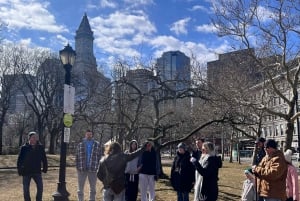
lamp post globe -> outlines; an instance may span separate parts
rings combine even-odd
[[[66,172],[66,160],[67,144],[64,140],[64,128],[62,128],[61,142],[60,157],[59,178],[58,186],[57,187],[57,191],[53,193],[53,195],[54,201],[68,201],[70,193],[67,191],[66,186],[65,178]],[[71,81],[71,70],[73,65],[74,65],[76,53],[75,52],[69,44],[63,48],[65,49],[59,51],[59,56],[65,70],[65,84],[70,85]]]

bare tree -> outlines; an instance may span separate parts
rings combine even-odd
[[[265,78],[261,90],[265,91],[263,96],[259,97],[264,101],[259,101],[256,106],[257,109],[262,109],[270,114],[285,119],[287,124],[286,135],[286,141],[285,148],[290,148],[292,140],[294,127],[294,120],[299,113],[295,114],[295,106],[298,99],[298,82],[300,69],[299,56],[299,16],[299,11],[300,7],[299,2],[294,0],[288,1],[271,1],[261,0],[239,1],[231,1],[222,0],[213,2],[214,14],[212,21],[218,31],[219,36],[226,37],[232,40],[234,45],[240,48],[255,48],[255,54],[251,54],[252,56]],[[281,98],[288,106],[288,111],[282,111],[276,110],[267,103],[274,98]],[[280,80],[277,76],[281,75]]]
[[[52,133],[50,135],[50,152],[54,154],[54,146],[55,140],[57,136],[57,130],[60,124],[55,124],[55,122],[61,122],[62,114],[62,110],[63,90],[63,69],[58,59],[48,51],[41,49],[28,49],[24,48],[23,60],[19,64],[22,69],[22,77],[24,84],[22,87],[23,93],[26,103],[31,109],[35,115],[36,127],[33,129],[37,129],[40,139],[42,143],[46,143],[47,132],[44,131],[48,127]],[[54,125],[57,128],[53,128]]]
[[[2,150],[3,142],[2,143],[3,135],[3,128],[7,113],[9,109],[11,99],[17,89],[17,74],[20,69],[19,68],[18,64],[20,60],[19,49],[18,47],[13,45],[7,44],[8,45],[4,46],[3,51],[0,51],[0,81],[1,87],[0,94],[1,92],[0,105],[0,154],[2,154]]]

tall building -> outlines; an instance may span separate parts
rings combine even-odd
[[[88,18],[85,13],[77,30],[75,37],[75,44],[76,58],[74,66],[72,70],[74,75],[74,82],[76,97],[77,100],[81,100],[87,97],[89,95],[86,93],[91,93],[105,89],[110,85],[110,79],[106,77],[100,72],[98,71],[97,66],[96,59],[94,55],[93,48],[93,43],[94,39],[93,32],[91,29]]]
[[[218,60],[212,61],[207,63],[207,76],[208,84],[216,88],[220,87],[224,87],[224,83],[237,83],[238,85],[237,74],[239,80],[246,82],[252,85],[261,80],[260,75],[256,65],[254,49],[243,49],[245,50],[240,50],[228,53],[220,54]]]
[[[135,85],[141,92],[145,93],[150,92],[148,91],[154,87],[153,74],[153,72],[146,69],[133,69],[135,70],[131,70],[127,71],[126,77],[128,81],[129,82]]]
[[[73,70],[76,73],[84,73],[84,71],[96,71],[97,69],[97,65],[93,50],[93,42],[94,38],[93,33],[90,26],[89,21],[86,14],[84,14],[84,15],[78,29],[77,29],[75,37],[75,41],[76,61]]]
[[[163,80],[161,81],[166,81],[168,82],[170,86],[174,87],[173,89],[179,90],[190,87],[191,75],[190,62],[190,58],[188,57],[183,53],[179,51],[167,51],[169,52],[164,52],[162,56],[161,57],[157,59],[156,67],[158,76]]]

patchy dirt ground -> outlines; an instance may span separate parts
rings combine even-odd
[[[242,183],[244,179],[244,175],[243,170],[247,167],[247,163],[242,165],[235,163],[229,163],[225,161],[223,166],[220,170],[219,181],[219,201],[234,201],[238,200],[241,192]],[[23,201],[22,186],[22,178],[18,176],[15,168],[10,169],[0,169],[0,200],[5,201]],[[51,166],[47,174],[43,174],[44,188],[43,201],[52,201],[53,199],[52,194],[56,191],[57,187],[59,168],[57,167],[59,163],[59,156],[48,155],[49,165]],[[66,170],[66,174],[67,190],[70,194],[69,199],[71,201],[77,201],[77,177],[76,170],[74,166],[74,157],[68,155],[67,162],[68,166]],[[176,193],[169,184],[169,179],[160,179],[156,184],[156,201],[173,201],[177,200]],[[4,155],[0,157],[0,168],[16,167],[17,156],[13,155]],[[101,182],[97,182],[97,200],[102,200],[102,191],[101,193],[102,186]],[[164,172],[168,175],[170,172],[170,160],[166,160],[164,163]],[[34,182],[32,182],[31,191],[32,199],[35,195],[36,191]],[[89,189],[87,182],[85,188],[85,197],[87,201]],[[193,197],[193,193],[190,193],[191,201]]]

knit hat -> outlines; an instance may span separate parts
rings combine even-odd
[[[292,153],[293,155],[292,150],[288,149],[287,149],[284,154],[285,158],[285,159],[288,163],[292,163]]]
[[[266,138],[260,137],[256,139],[255,143],[259,143],[260,142],[265,143],[266,140],[264,139]]]
[[[246,169],[245,168],[244,173],[247,174],[253,175],[252,169],[250,168]]]
[[[185,150],[186,150],[186,146],[185,143],[182,142],[178,144],[177,148],[181,148]]]
[[[272,139],[268,139],[265,144],[265,147],[268,148],[272,148],[277,149],[277,145],[276,141]]]
[[[29,140],[31,136],[36,135],[37,135],[37,133],[33,131],[32,131],[28,133],[28,140]]]

